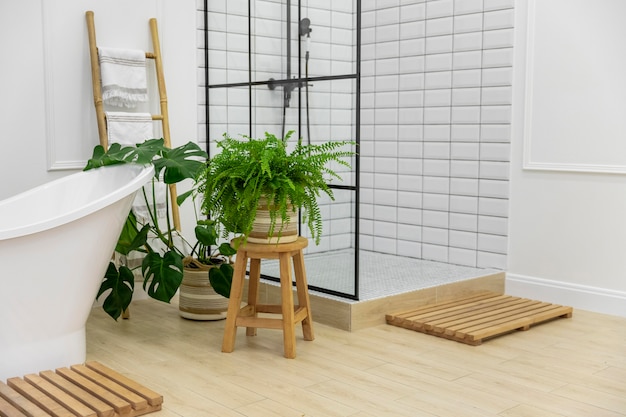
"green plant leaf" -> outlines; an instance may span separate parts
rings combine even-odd
[[[181,255],[173,251],[168,251],[162,257],[159,253],[153,252],[147,254],[142,262],[142,273],[144,277],[143,287],[150,297],[169,303],[181,284],[183,277],[183,264]]]
[[[132,241],[128,247],[129,252],[135,250],[139,251],[143,251],[143,247],[147,244],[148,236],[152,228],[149,224],[145,224],[142,228],[134,237]]]
[[[155,176],[160,177],[161,170],[164,170],[163,177],[163,181],[167,184],[172,184],[177,183],[186,179],[193,179],[197,178],[202,169],[205,167],[205,162],[207,155],[196,143],[188,142],[187,144],[173,149],[164,150],[161,158],[158,158],[153,161],[155,168]]]
[[[209,280],[212,286],[217,293],[227,298],[231,297],[230,296],[230,291],[232,283],[232,279],[234,270],[231,264],[223,264],[218,267],[211,268],[209,271]]]
[[[194,194],[195,189],[192,189],[188,191],[178,195],[176,200],[177,204],[177,205],[181,206],[188,197]]]
[[[150,139],[136,145],[136,147],[129,147],[124,150],[123,157],[125,162],[140,164],[148,164],[152,163],[156,156],[161,154],[168,149],[164,145],[164,138],[158,139]]]
[[[127,266],[120,266],[119,271],[113,262],[110,262],[96,298],[97,299],[108,290],[112,290],[105,299],[103,303],[103,308],[107,314],[115,320],[127,309],[131,302],[134,288],[134,277],[132,272]]]
[[[202,245],[207,246],[216,245],[218,236],[216,231],[212,224],[198,224],[195,228],[195,234],[196,238]]]
[[[118,143],[112,143],[106,152],[101,145],[97,145],[94,149],[92,157],[87,163],[84,171],[104,166],[126,163],[133,163],[145,165],[150,164],[156,155],[164,150],[163,139],[152,139],[145,142],[149,145],[141,144],[134,146],[123,146]]]
[[[112,147],[114,152],[112,155],[109,151],[105,152],[104,148],[100,145],[95,146],[93,151],[92,158],[88,160],[86,165],[84,171],[110,165],[120,164],[125,162],[119,158],[118,153],[121,147],[119,144],[113,144]]]
[[[237,250],[230,245],[231,244],[224,242],[226,243],[222,243],[219,247],[219,253],[220,253],[225,256],[232,256],[236,254]]]
[[[126,256],[133,250],[141,250],[147,241],[148,234],[150,230],[150,226],[146,225],[140,230],[138,230],[136,217],[131,210],[128,216],[116,245],[115,251]]]
[[[103,156],[105,153],[104,149],[101,145],[97,145],[94,149],[92,154],[92,158],[88,160],[86,165],[84,169],[83,170],[85,171],[103,166],[102,160]]]

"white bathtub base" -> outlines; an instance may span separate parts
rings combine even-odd
[[[73,365],[84,362],[86,355],[85,325],[123,225],[128,215],[136,191],[154,176],[154,169],[133,165],[118,165],[71,175],[0,202],[0,347],[0,380]]]
[[[75,332],[43,340],[38,340],[28,343],[24,343],[19,346],[8,348],[4,348],[0,347],[0,356],[2,363],[2,375],[1,379],[5,380],[12,377],[20,377],[30,373],[36,373],[46,370],[52,370],[63,367],[68,367],[75,364],[85,363],[86,357],[86,348],[85,327]]]

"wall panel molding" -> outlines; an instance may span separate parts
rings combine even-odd
[[[626,112],[626,104],[623,99],[626,92],[626,49],[617,47],[620,39],[626,38],[626,28],[619,22],[626,13],[626,3],[615,0],[599,0],[592,3],[581,0],[554,0],[550,2],[528,0],[525,111],[523,168],[529,170],[568,171],[626,174],[626,164],[622,156],[626,154],[626,120],[623,116]]]

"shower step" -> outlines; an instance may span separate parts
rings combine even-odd
[[[0,380],[0,417],[44,417],[48,416],[69,417],[134,417],[161,410],[163,399],[161,395],[93,360],[83,365],[74,365],[69,368],[60,368],[53,371],[43,371],[38,374],[29,374],[22,377],[8,378],[6,385]]]
[[[562,317],[572,317],[573,308],[534,300],[487,292],[457,300],[386,315],[386,323],[428,334],[453,340],[471,345],[479,345],[486,339],[504,334],[516,330],[528,330],[532,325]]]
[[[387,323],[385,317],[391,306],[398,310],[405,309],[405,311],[424,306],[431,306],[436,304],[487,291],[500,294],[504,293],[505,273],[486,271],[484,275],[463,279],[459,279],[438,285],[415,289],[365,300],[355,301],[331,296],[314,291],[310,291],[310,298],[313,320],[320,323],[348,331],[354,331]],[[274,304],[280,302],[281,292],[280,286],[272,282],[262,282],[260,286],[260,302]]]

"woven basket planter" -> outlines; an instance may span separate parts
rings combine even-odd
[[[266,198],[261,198],[257,209],[255,221],[254,220],[252,231],[248,237],[247,241],[253,243],[267,244],[288,243],[296,241],[298,237],[298,229],[297,225],[298,221],[297,212],[292,211],[291,204],[288,209],[288,221],[282,224],[280,218],[278,218],[272,235],[269,235],[270,227],[270,212],[271,208],[268,204]]]
[[[184,271],[183,280],[179,290],[179,312],[182,317],[187,319],[204,321],[225,319],[228,306],[228,299],[216,293],[209,281],[209,270],[215,266],[203,264],[192,258],[185,258],[184,263]]]

